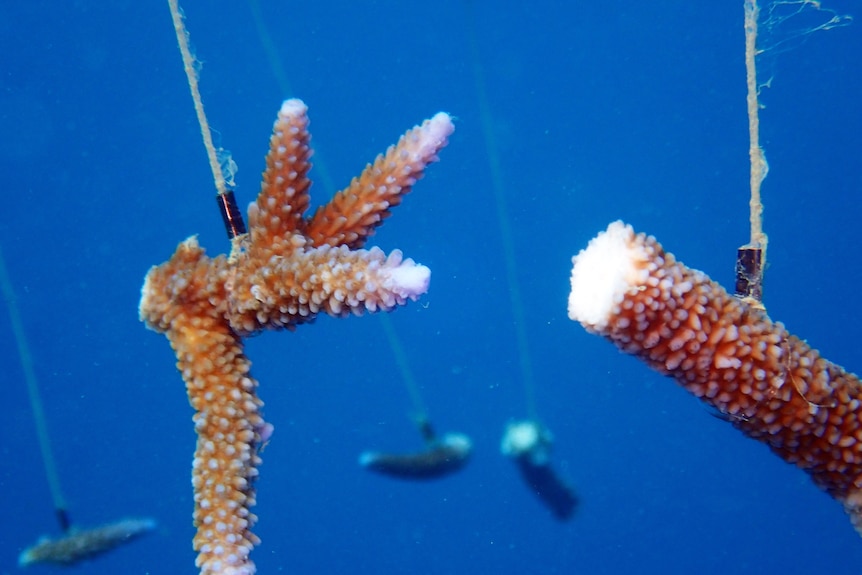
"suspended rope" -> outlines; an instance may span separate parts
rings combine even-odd
[[[380,314],[381,322],[390,347],[395,357],[396,364],[409,395],[415,411],[415,416],[418,422],[427,421],[427,412],[422,399],[418,384],[415,379],[409,365],[408,359],[406,354],[395,330],[391,320],[386,314]]]
[[[27,387],[29,401],[34,418],[39,446],[56,516],[63,532],[68,531],[71,523],[62,490],[51,447],[47,422],[45,415],[30,351],[26,338],[15,294],[2,252],[0,250],[0,283],[6,304],[10,320],[10,325],[15,339],[24,377]]]
[[[503,175],[495,137],[493,116],[491,112],[475,29],[475,22],[470,3],[465,1],[465,18],[469,40],[472,67],[482,130],[485,142],[491,177],[505,265],[507,285],[513,317],[520,371],[524,385],[527,414],[532,419],[538,419],[535,398],[535,387],[527,337],[525,315],[518,280],[514,244],[508,212]]]
[[[183,62],[184,68],[200,128],[203,141],[218,194],[223,195],[227,193],[227,188],[224,175],[221,168],[213,141],[211,132],[205,112],[199,90],[197,74],[195,67],[195,59],[191,53],[189,45],[189,35],[185,28],[182,15],[177,0],[168,0],[179,47]]]
[[[179,47],[195,110],[217,193],[216,198],[227,234],[233,245],[232,256],[236,255],[241,246],[241,241],[246,233],[244,221],[235,199],[233,191],[228,185],[233,185],[233,177],[236,170],[236,165],[226,150],[215,148],[210,127],[204,109],[199,89],[195,61],[189,46],[189,38],[177,0],[168,0]]]
[[[736,294],[751,304],[762,308],[762,291],[763,275],[766,264],[767,237],[762,230],[762,217],[761,186],[768,173],[768,164],[759,142],[759,89],[756,72],[757,40],[759,9],[756,0],[746,0],[744,4],[745,54],[747,94],[747,105],[750,145],[749,149],[750,165],[750,242],[738,249],[736,272]]]

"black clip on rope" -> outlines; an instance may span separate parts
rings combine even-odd
[[[738,249],[736,269],[736,295],[741,298],[750,298],[758,302],[762,301],[762,283],[763,279],[762,258],[763,251],[761,247],[743,246]]]
[[[225,228],[229,239],[232,240],[238,236],[245,234],[247,230],[241,213],[237,205],[233,190],[229,189],[223,194],[218,194],[216,197]]]

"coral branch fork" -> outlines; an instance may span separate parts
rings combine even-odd
[[[143,286],[139,314],[148,327],[167,336],[177,358],[177,366],[186,384],[198,439],[193,463],[197,564],[203,574],[251,575],[256,569],[248,555],[259,540],[250,530],[256,519],[249,509],[256,503],[253,485],[261,461],[257,451],[273,432],[261,415],[262,404],[243,349],[242,337],[267,329],[291,329],[314,320],[320,312],[336,317],[391,310],[427,292],[431,271],[395,250],[388,255],[378,248],[363,249],[366,241],[432,163],[454,129],[450,116],[442,112],[411,130],[310,218],[304,215],[309,205],[311,153],[306,104],[295,99],[284,102],[275,122],[260,193],[248,210],[249,234],[235,242],[232,255],[209,258],[194,237],[183,241],[168,261],[150,269]]]

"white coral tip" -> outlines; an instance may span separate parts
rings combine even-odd
[[[587,327],[600,330],[605,328],[613,312],[615,303],[630,286],[637,275],[637,261],[643,259],[643,255],[637,246],[633,245],[635,235],[631,227],[619,221],[611,223],[607,230],[590,241],[588,246],[572,259],[574,264],[571,276],[571,291],[568,304],[569,317]]]
[[[279,116],[294,117],[305,115],[307,112],[307,107],[303,101],[297,98],[293,98],[284,101],[279,112]]]
[[[409,259],[388,271],[388,275],[387,288],[402,297],[414,299],[427,292],[430,281],[430,269],[423,265],[418,265]]]

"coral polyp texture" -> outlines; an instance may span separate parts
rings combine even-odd
[[[732,296],[707,276],[680,263],[652,237],[640,234],[621,222],[614,222],[573,259],[568,315],[591,332],[605,337],[624,351],[638,357],[655,370],[674,378],[682,387],[716,409],[746,435],[765,443],[776,455],[806,471],[817,485],[843,504],[858,532],[862,533],[862,386],[858,377],[833,364],[762,311]]]
[[[336,316],[391,310],[427,292],[431,271],[395,250],[387,255],[378,248],[362,249],[366,241],[432,163],[454,129],[450,116],[442,112],[411,130],[325,205],[308,218],[305,213],[309,205],[311,153],[306,104],[295,99],[284,102],[275,123],[260,193],[248,210],[248,236],[238,239],[231,256],[208,257],[194,237],[184,240],[168,261],[149,270],[142,291],[140,317],[151,329],[166,334],[177,357],[177,364],[188,391],[198,437],[193,466],[197,564],[203,574],[254,574],[255,568],[248,555],[259,540],[250,530],[256,519],[249,509],[256,503],[253,485],[261,461],[257,451],[273,432],[261,415],[262,402],[257,395],[258,382],[252,377],[241,338],[266,329],[290,329],[313,320],[320,313]]]

